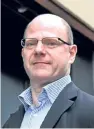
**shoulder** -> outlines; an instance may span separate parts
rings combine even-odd
[[[85,92],[80,89],[78,91],[78,100],[79,100],[85,104],[85,103],[88,104],[93,104],[94,106],[94,96],[89,94]]]
[[[89,115],[90,116],[91,114],[94,118],[94,96],[87,93],[79,89],[78,91],[78,95],[76,103],[78,107],[84,110],[83,112],[87,112],[85,113]]]
[[[82,116],[80,117],[82,121],[84,120],[88,123],[89,127],[94,127],[94,96],[87,93],[83,91],[78,88],[79,89],[78,92],[77,98],[75,103],[76,107],[77,110],[75,111],[79,111],[79,116]]]
[[[87,93],[78,88],[74,83],[73,86],[73,90],[74,88],[77,94],[77,97],[76,97],[74,102],[71,108],[72,110],[72,117],[74,115],[78,121],[84,125],[85,123],[87,126],[88,127],[94,127],[94,96]]]
[[[76,94],[74,95],[78,97],[77,98],[76,101],[80,103],[85,103],[83,104],[87,103],[86,104],[90,103],[94,105],[94,96],[89,94],[85,92],[79,88],[72,82],[66,87],[66,88],[68,92],[68,96],[70,93],[71,95]]]
[[[79,112],[80,112],[80,116],[81,114],[85,114],[85,113],[90,116],[89,114],[93,115],[94,117],[94,96],[87,93],[83,91],[79,88],[73,83],[70,84],[72,84],[72,88],[71,89],[76,89],[74,90],[76,94],[76,96],[73,106],[74,108],[75,106],[75,110]],[[73,90],[72,91],[73,94]]]

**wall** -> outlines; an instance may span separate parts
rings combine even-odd
[[[77,57],[74,64],[73,63],[72,70],[72,77],[75,84],[81,89],[90,94],[94,95],[94,89],[93,87],[94,83],[93,85],[94,79],[93,73],[94,69],[92,68],[93,66],[93,62],[92,64],[93,61],[92,60],[90,61],[87,60],[79,57],[77,55]]]
[[[11,113],[15,112],[17,110],[18,106],[19,105],[21,104],[17,97],[22,91],[23,89],[23,84],[18,80],[17,79],[10,76],[6,74],[2,74],[1,77],[1,126],[3,125],[8,118],[10,114]]]

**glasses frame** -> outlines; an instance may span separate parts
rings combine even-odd
[[[42,41],[43,39],[50,38],[56,38],[64,44],[69,45],[69,46],[73,44],[66,42],[60,38],[56,37],[44,37],[46,38],[42,38],[42,40],[38,40],[37,38],[25,38],[21,39],[21,45],[24,49],[25,47],[25,41],[23,40],[28,39],[37,39],[37,41]],[[24,46],[23,44],[24,42]],[[61,45],[62,45],[62,44],[61,43]]]

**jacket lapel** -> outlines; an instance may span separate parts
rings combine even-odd
[[[53,104],[47,115],[44,120],[41,126],[41,128],[53,128],[56,123],[61,115],[71,106],[72,106],[72,105],[77,97],[77,91],[78,89],[72,82],[68,84],[61,92]]]

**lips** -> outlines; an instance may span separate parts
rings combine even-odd
[[[47,62],[35,62],[32,64],[50,64]]]
[[[51,62],[49,61],[33,61],[32,63],[33,65],[38,64],[51,64]]]

